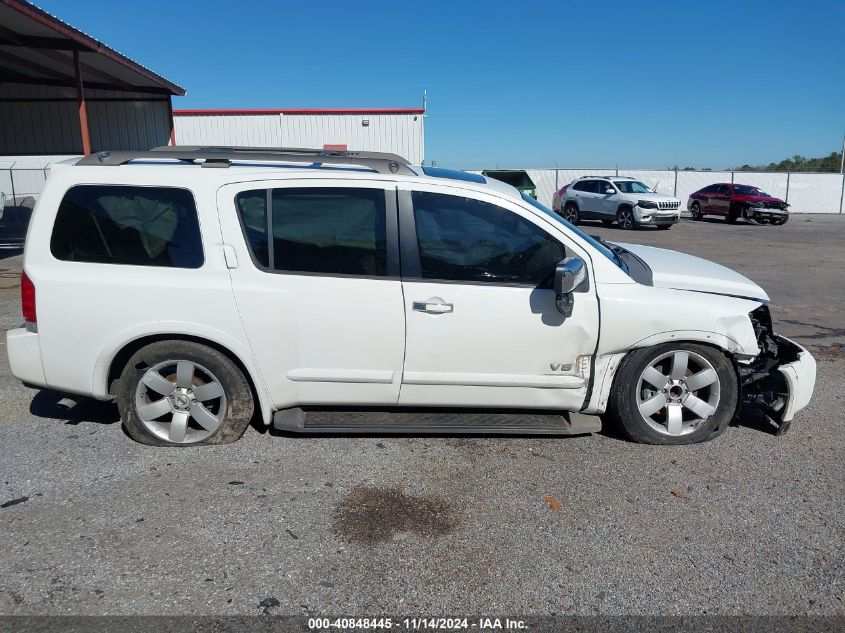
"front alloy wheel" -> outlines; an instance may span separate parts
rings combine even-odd
[[[707,346],[688,343],[670,343],[632,351],[618,368],[607,412],[617,420],[627,435],[635,441],[653,444],[688,444],[712,439],[725,430],[733,417],[738,400],[738,380],[733,364],[720,350]]]
[[[759,215],[749,207],[745,207],[742,212],[743,218],[748,222],[754,224],[760,225],[764,223],[761,219]]]
[[[622,209],[618,212],[617,221],[618,226],[620,229],[627,230],[634,228],[635,224],[635,220],[633,210],[627,207]]]
[[[645,422],[658,433],[674,436],[686,435],[692,432],[716,411],[720,398],[720,383],[718,375],[712,364],[700,355],[683,349],[662,354],[648,364],[641,374],[637,386],[637,403],[640,414]]]

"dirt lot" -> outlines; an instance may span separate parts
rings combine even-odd
[[[0,555],[0,614],[460,614],[845,614],[845,473],[843,419],[845,372],[845,217],[797,216],[782,228],[685,221],[670,231],[645,230],[627,233],[597,225],[588,229],[609,239],[660,245],[713,259],[746,274],[770,291],[777,330],[811,347],[820,361],[816,396],[785,437],[776,438],[756,417],[741,420],[716,442],[671,449],[631,444],[610,433],[571,438],[305,437],[274,435],[251,428],[235,446],[158,450],[133,443],[121,431],[114,406],[91,402],[67,415],[55,405],[57,394],[27,390],[9,376],[4,345],[0,346],[0,520],[5,538]],[[0,328],[14,327],[19,321],[17,288],[0,289]],[[19,258],[0,259],[1,285],[14,286]]]

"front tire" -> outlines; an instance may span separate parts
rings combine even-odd
[[[138,442],[153,446],[177,446],[231,443],[240,438],[249,424],[254,410],[252,391],[244,375],[234,362],[221,352],[208,346],[189,341],[172,340],[155,342],[139,350],[129,359],[119,379],[116,391],[118,408],[127,434]]]
[[[569,222],[574,225],[580,224],[580,213],[578,208],[576,204],[570,202],[565,205],[563,210],[562,217]]]
[[[784,224],[788,221],[788,216],[781,216],[783,217],[778,217],[772,218],[771,223],[774,226],[780,226]]]
[[[617,214],[617,224],[620,229],[629,230],[636,228],[636,221],[633,213],[633,209],[629,207],[622,207]]]
[[[619,424],[629,438],[640,443],[667,445],[691,444],[714,439],[727,428],[735,413],[738,396],[738,379],[732,362],[719,350],[707,346],[688,343],[669,343],[633,351],[624,359],[617,372],[610,396],[608,412]]]
[[[726,219],[728,223],[735,223],[740,216],[743,211],[735,205],[730,208]]]

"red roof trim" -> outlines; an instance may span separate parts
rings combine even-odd
[[[326,109],[314,108],[298,109],[173,109],[174,116],[186,115],[259,115],[282,114],[424,114],[425,110],[421,108],[330,108]]]

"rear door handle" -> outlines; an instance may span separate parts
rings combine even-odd
[[[413,310],[433,314],[444,314],[454,312],[454,304],[444,302],[441,298],[437,297],[424,301],[414,301],[412,305]]]

